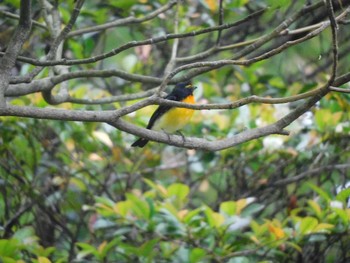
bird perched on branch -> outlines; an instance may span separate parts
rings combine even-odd
[[[161,105],[156,110],[151,117],[147,126],[147,129],[158,131],[163,131],[167,133],[172,133],[177,131],[184,127],[188,123],[194,112],[194,110],[186,108],[180,108],[171,106]],[[176,85],[170,94],[165,97],[165,99],[170,100],[194,104],[195,100],[192,92],[196,89],[190,81],[188,82],[183,82],[176,84]],[[138,147],[142,148],[150,141],[144,138],[140,138],[131,145],[133,147]]]

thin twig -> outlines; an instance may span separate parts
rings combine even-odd
[[[171,71],[172,71],[176,63],[176,60],[179,42],[179,38],[175,38],[173,42],[171,55],[170,58],[170,59],[164,71],[165,76],[166,75]],[[174,24],[174,34],[178,34],[179,32],[178,28],[179,26],[179,13],[180,1],[178,0],[177,2],[175,15]]]
[[[6,11],[0,9],[0,14],[7,17],[12,18],[19,20],[20,16]],[[42,23],[35,21],[37,20],[32,20],[32,25],[43,29],[48,30],[48,29],[44,24],[40,24]]]
[[[350,89],[339,88],[332,86],[331,86],[328,88],[332,91],[343,93],[350,93]]]
[[[295,176],[288,178],[275,181],[268,185],[268,187],[277,187],[286,185],[297,182],[314,175],[319,175],[321,171],[322,172],[328,171],[339,170],[349,169],[350,168],[350,164],[336,164],[332,165],[329,165],[311,169],[311,170],[306,171]]]
[[[337,21],[334,14],[333,5],[331,0],[326,0],[326,6],[330,23],[331,24],[332,40],[332,41],[333,62],[331,76],[328,82],[328,83],[330,87],[333,83],[336,77],[337,72],[338,60],[338,45],[337,34],[338,26]],[[350,11],[350,7],[348,7],[347,9],[348,13]]]
[[[260,37],[251,44],[242,50],[236,53],[234,57],[231,58],[231,60],[235,60],[240,58],[254,51],[276,37],[285,30],[298,19],[304,15],[315,10],[319,8],[323,5],[322,0],[312,5],[307,6],[295,13],[285,20],[270,33]],[[201,68],[196,68],[182,76],[186,79],[191,79],[196,76],[202,74],[211,70],[216,69],[215,67],[205,67]],[[220,67],[220,65],[217,66]],[[163,89],[163,85],[162,86]]]
[[[170,9],[176,4],[177,0],[172,0],[167,3],[167,4],[140,18],[135,18],[137,17],[131,16],[126,18],[120,19],[100,25],[85,28],[76,30],[69,33],[66,37],[71,37],[88,33],[96,32],[105,30],[110,28],[129,25],[133,24],[142,23],[146,21],[148,21],[154,18],[160,14],[165,12]]]
[[[157,89],[158,88],[154,88],[143,92],[136,93],[123,95],[112,96],[104,98],[96,99],[81,99],[70,97],[66,100],[66,102],[89,105],[97,105],[108,104],[116,102],[128,101],[133,100],[140,99],[154,95]]]
[[[174,39],[181,38],[192,37],[220,30],[231,28],[239,25],[245,22],[245,18],[238,21],[218,26],[211,27],[195,31],[185,33],[173,34],[169,34],[140,41],[132,41],[125,44],[106,53],[95,56],[90,58],[82,59],[70,59],[52,60],[42,61],[35,59],[26,58],[26,62],[33,65],[38,66],[44,66],[67,65],[74,65],[92,63],[114,56],[128,49],[138,46],[154,44]],[[260,12],[266,11],[263,8]]]

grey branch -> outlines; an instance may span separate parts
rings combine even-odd
[[[76,30],[71,32],[67,35],[67,37],[71,37],[87,33],[96,32],[104,30],[115,27],[124,26],[133,24],[142,23],[144,22],[152,19],[158,15],[170,9],[175,5],[177,1],[175,0],[170,0],[169,3],[148,14],[141,18],[137,18],[133,16],[128,17],[123,19],[119,19],[111,22],[100,25],[95,26]]]
[[[5,93],[7,89],[9,84],[10,74],[11,70],[15,64],[18,55],[24,43],[29,35],[31,28],[32,23],[31,16],[31,0],[21,0],[20,9],[20,14],[19,23],[9,43],[4,56],[0,60],[0,107],[6,107]]]

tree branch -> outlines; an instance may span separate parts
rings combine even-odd
[[[15,64],[18,55],[23,45],[30,33],[32,21],[31,18],[31,0],[21,0],[20,9],[20,14],[19,23],[9,43],[3,58],[0,58],[0,107],[6,107],[5,93],[7,89],[9,84],[10,74],[11,70]]]
[[[7,17],[19,20],[20,18],[20,16],[3,10],[0,10],[0,14]],[[44,24],[40,24],[42,23],[35,21],[37,20],[32,20],[32,25],[40,28],[45,30],[49,30],[48,29]]]
[[[219,30],[227,29],[232,27],[237,26],[245,22],[246,18],[241,19],[241,20],[231,23],[224,24],[220,26],[216,26],[203,29],[186,33],[176,34],[168,34],[161,36],[139,41],[132,41],[125,44],[106,53],[95,56],[90,58],[82,59],[71,59],[51,60],[43,61],[32,59],[27,58],[25,62],[37,66],[44,66],[67,65],[77,65],[81,64],[94,63],[101,60],[114,56],[128,49],[138,46],[154,44],[159,43],[178,38],[192,37],[212,32]],[[266,11],[264,9],[259,12]]]
[[[331,25],[332,39],[333,62],[331,76],[329,80],[329,86],[331,86],[336,78],[338,61],[338,49],[337,34],[338,26],[337,21],[334,14],[333,5],[331,0],[326,0],[326,6],[328,13],[329,20]],[[350,11],[350,7],[348,7],[346,11],[348,12]]]
[[[45,59],[48,60],[54,59],[56,55],[57,51],[59,47],[62,43],[66,36],[71,30],[77,19],[79,15],[84,2],[84,0],[78,0],[75,2],[75,6],[73,10],[72,14],[68,23],[58,34],[57,36],[56,31],[54,28],[54,25],[50,26],[49,27],[54,39],[52,43],[49,51]],[[39,65],[37,66],[41,66],[36,68],[31,72],[25,76],[18,77],[12,79],[12,83],[30,82],[35,77],[41,72],[44,67],[44,65]],[[59,23],[59,20],[55,22]]]
[[[314,175],[316,176],[320,174],[321,172],[339,170],[348,169],[350,168],[350,164],[336,164],[332,165],[329,165],[311,169],[311,170],[306,171],[295,176],[288,178],[275,181],[268,185],[268,187],[278,187],[286,185],[293,183],[298,182],[306,178],[310,177]]]
[[[123,26],[140,23],[151,20],[160,14],[165,12],[170,9],[176,4],[177,0],[171,0],[170,2],[165,5],[153,11],[141,18],[137,18],[133,16],[128,17],[126,18],[120,19],[100,25],[90,27],[76,30],[71,32],[66,36],[68,37],[72,37],[83,34],[101,31],[111,28],[116,27]]]

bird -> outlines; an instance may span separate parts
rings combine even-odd
[[[170,106],[164,105],[160,105],[155,111],[152,115],[146,128],[152,130],[159,131],[163,131],[167,133],[173,133],[183,128],[190,120],[194,112],[194,110],[186,108],[181,108]],[[193,104],[195,103],[195,99],[193,93],[193,91],[197,88],[192,85],[191,81],[177,83],[172,91],[164,98],[168,100],[176,101]],[[149,140],[144,138],[140,138],[134,142],[130,147],[138,147],[143,148],[147,144]]]

